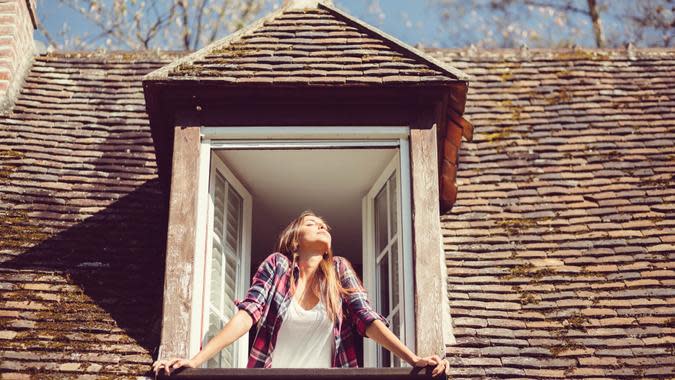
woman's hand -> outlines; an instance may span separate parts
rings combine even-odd
[[[183,367],[190,368],[194,368],[197,366],[190,360],[186,359],[174,358],[170,358],[172,359],[159,360],[154,363],[152,367],[156,377],[163,368],[167,375],[169,375],[175,370]]]
[[[449,363],[446,359],[442,359],[437,355],[432,355],[424,358],[417,356],[413,357],[413,363],[409,363],[415,367],[424,367],[433,366],[432,377],[435,377],[442,373],[446,373],[449,367]]]
[[[438,355],[434,355],[422,358],[415,354],[402,343],[387,327],[381,320],[375,320],[366,328],[366,336],[372,339],[414,367],[426,367],[433,366],[432,374],[434,377],[449,370],[449,363],[446,359],[441,359]]]

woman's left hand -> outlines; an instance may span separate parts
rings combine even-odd
[[[438,375],[442,373],[446,373],[449,367],[449,363],[446,359],[442,359],[437,355],[434,355],[426,357],[417,357],[412,364],[416,367],[426,367],[430,366],[434,367],[432,371],[432,377],[436,377]]]

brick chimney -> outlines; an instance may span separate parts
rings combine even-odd
[[[0,112],[5,112],[11,107],[22,86],[24,77],[30,67],[35,51],[35,45],[32,32],[37,28],[36,11],[36,0],[0,0]]]

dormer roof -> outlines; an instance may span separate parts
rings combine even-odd
[[[182,82],[204,81],[231,84],[361,85],[396,84],[412,85],[437,84],[467,80],[467,76],[462,72],[331,6],[321,1],[309,3],[303,7],[293,2],[266,16],[233,34],[151,73],[144,78],[144,82]]]

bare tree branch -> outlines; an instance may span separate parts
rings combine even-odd
[[[281,0],[147,0],[143,1],[129,0],[37,0],[42,2],[64,6],[76,13],[87,26],[86,31],[75,34],[70,30],[61,31],[58,38],[53,30],[47,30],[45,22],[41,23],[39,31],[50,44],[59,49],[90,49],[104,46],[115,49],[149,49],[157,47],[169,50],[188,50],[197,49],[219,37],[221,32],[229,32],[237,29],[258,15],[264,4],[271,5]],[[37,6],[38,12],[42,9],[48,6]]]
[[[181,22],[181,34],[183,42],[183,50],[190,50],[190,41],[191,35],[189,27],[189,17],[187,8],[188,8],[187,0],[179,0],[177,4],[181,15],[179,19]]]
[[[482,48],[503,47],[517,47],[523,44],[535,47],[555,47],[576,45],[602,47],[619,47],[631,42],[638,46],[671,46],[675,37],[675,0],[504,0],[426,0],[437,10],[441,20],[446,21],[438,42],[447,46],[464,46],[472,44]],[[371,0],[372,4],[380,2]]]
[[[588,6],[588,12],[590,16],[593,28],[597,48],[604,48],[606,44],[601,21],[596,0],[587,0]]]
[[[196,20],[195,36],[193,44],[193,49],[196,49],[196,47],[199,43],[201,37],[202,25],[204,13],[206,7],[203,0],[200,0],[196,6],[197,11]]]

